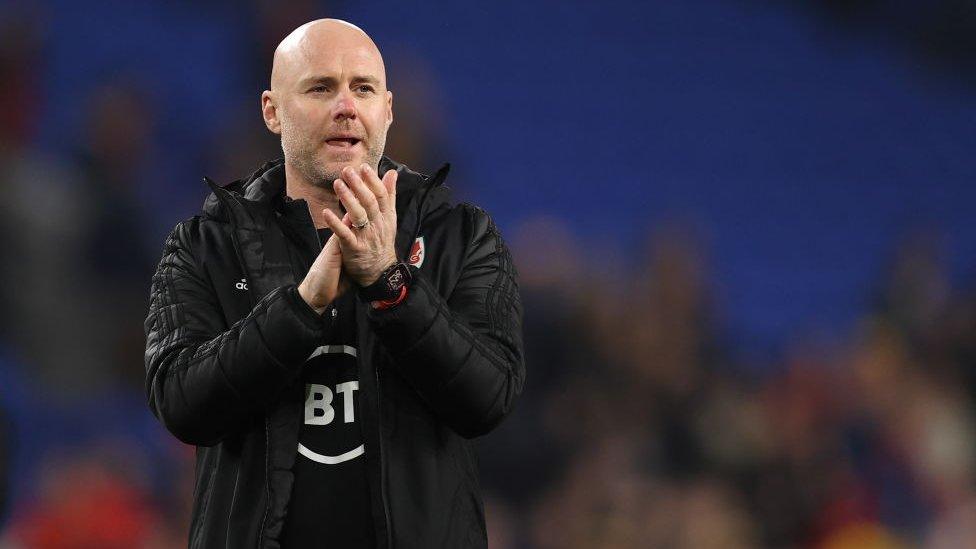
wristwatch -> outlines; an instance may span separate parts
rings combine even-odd
[[[387,268],[374,283],[359,290],[360,297],[366,302],[379,302],[388,306],[397,303],[405,297],[406,290],[413,278],[407,264],[403,262],[398,262]]]

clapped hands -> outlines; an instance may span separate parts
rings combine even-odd
[[[341,219],[332,210],[324,209],[323,217],[332,234],[298,289],[301,296],[320,315],[341,292],[340,278],[343,271],[359,287],[372,285],[386,269],[396,263],[395,242],[397,228],[396,197],[397,172],[389,169],[381,179],[373,168],[364,164],[357,168],[347,167],[342,170],[340,179],[335,180],[333,188],[346,212]]]

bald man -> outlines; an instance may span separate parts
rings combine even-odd
[[[468,440],[491,431],[511,410],[524,382],[520,300],[510,254],[486,212],[471,205],[452,203],[446,187],[447,165],[429,177],[383,156],[387,131],[393,121],[393,94],[387,88],[384,61],[374,42],[360,29],[343,21],[325,19],[304,24],[284,39],[275,51],[270,88],[261,95],[261,113],[268,129],[281,137],[283,158],[266,163],[249,177],[222,186],[207,180],[212,190],[199,215],[178,224],[168,238],[152,286],[146,329],[147,397],[153,413],[180,440],[197,446],[196,484],[189,538],[191,547],[486,547],[487,535],[474,452]]]

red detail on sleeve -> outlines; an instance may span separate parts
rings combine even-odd
[[[371,302],[372,307],[377,310],[383,310],[391,308],[397,305],[405,299],[408,293],[408,289],[406,285],[401,287],[399,296],[395,300],[379,301],[375,301]]]

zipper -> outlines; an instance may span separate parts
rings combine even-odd
[[[386,549],[393,549],[390,512],[387,500],[387,493],[382,423],[380,376],[378,365],[375,365],[374,371],[376,386],[375,404],[376,430],[376,437],[379,455],[380,501],[383,511],[387,544]],[[362,357],[365,350],[365,334],[356,333],[359,346],[357,355],[360,362],[364,360]],[[334,328],[339,310],[332,304],[331,321]],[[364,422],[362,426],[364,442],[365,444],[367,438],[365,430],[367,426]],[[354,313],[353,322],[364,315]],[[357,301],[355,308],[357,313],[361,312],[360,305]],[[361,372],[363,368],[358,368]]]
[[[380,493],[385,522],[385,529],[387,541],[387,549],[393,549],[390,512],[387,500],[387,493],[384,450],[383,446],[382,413],[380,403],[381,399],[380,378],[378,364],[374,369],[376,385],[376,413],[377,439],[379,454]],[[338,311],[336,305],[332,302],[330,316],[331,329],[335,329],[337,323]],[[361,356],[365,346],[360,344],[357,354],[357,360],[363,360]],[[358,334],[359,329],[357,325],[357,338],[360,342],[364,342],[365,338],[362,334]],[[359,315],[354,314],[352,321],[356,322]],[[324,247],[320,240],[320,246]],[[357,310],[359,306],[357,302],[356,306]],[[366,438],[364,433],[364,444]]]
[[[391,523],[390,514],[387,502],[386,487],[386,476],[384,466],[383,432],[382,429],[382,411],[380,406],[381,396],[381,390],[379,369],[378,364],[374,368],[376,384],[377,426],[380,435],[377,437],[380,456],[380,483],[381,501],[383,508],[386,523],[387,549],[393,549]]]

